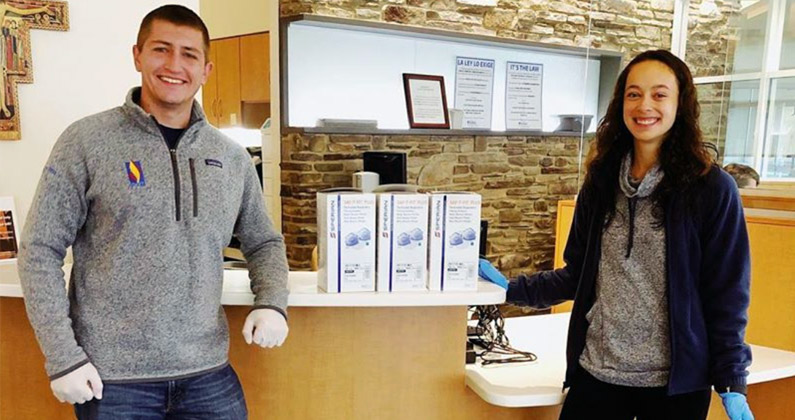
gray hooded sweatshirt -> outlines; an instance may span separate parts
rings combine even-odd
[[[221,301],[223,280],[222,251],[234,234],[239,238],[249,269],[255,307],[270,307],[286,315],[288,270],[283,239],[266,216],[259,179],[246,151],[206,123],[200,106],[194,101],[189,125],[174,150],[169,150],[153,118],[134,102],[141,88],[131,89],[124,105],[77,121],[66,129],[56,143],[44,168],[25,227],[19,256],[19,272],[28,315],[46,360],[46,370],[51,379],[60,377],[91,361],[105,383],[175,379],[217,369],[228,364],[228,327]],[[74,262],[67,294],[62,267],[68,246],[72,246]]]
[[[586,318],[589,323],[585,348],[579,359],[580,365],[598,380],[612,384],[635,387],[660,387],[667,384],[670,370],[670,330],[668,320],[668,296],[665,272],[665,229],[657,224],[654,216],[652,195],[665,174],[657,164],[642,179],[634,184],[630,179],[632,156],[630,152],[623,160],[619,177],[620,191],[617,195],[615,216],[603,234],[595,301]]]

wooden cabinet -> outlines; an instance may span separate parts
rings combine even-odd
[[[210,60],[214,63],[214,67],[203,89],[203,106],[209,122],[219,128],[236,125],[241,113],[240,92],[240,43],[238,38],[228,38],[219,40],[211,41],[210,54]]]
[[[240,59],[241,81],[241,101],[248,103],[266,103],[270,102],[270,76],[269,33],[251,35],[240,37]]]
[[[213,48],[211,43],[211,47],[209,53],[209,59],[213,64],[214,66],[202,88],[202,104],[204,112],[209,123],[214,126],[218,127],[218,114],[216,110],[216,105],[218,101],[217,92],[218,75],[217,56],[216,52],[217,48]]]
[[[213,40],[210,46],[210,59],[215,65],[203,89],[203,102],[208,121],[217,127],[244,126],[256,129],[270,115],[269,37],[267,33],[257,34]]]
[[[218,102],[217,108],[218,112],[218,121],[219,127],[236,126],[241,113],[240,94],[240,78],[239,41],[236,37],[222,40],[215,41],[216,53],[218,72],[217,94]]]

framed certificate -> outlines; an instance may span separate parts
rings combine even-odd
[[[440,128],[449,129],[450,125],[443,76],[426,75],[403,73],[403,82],[410,128]]]

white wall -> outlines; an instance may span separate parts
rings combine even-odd
[[[278,0],[200,0],[201,15],[207,25],[212,39],[243,35],[252,33],[269,31],[272,26],[270,21],[272,15],[278,16]]]
[[[119,1],[97,0],[74,0],[68,2],[71,29],[67,32],[31,30],[31,43],[34,78],[34,84],[18,84],[22,139],[18,141],[0,141],[0,196],[14,196],[19,221],[24,224],[42,169],[57,138],[69,124],[80,118],[122,104],[129,88],[140,83],[140,77],[133,66],[132,49],[141,19],[151,10],[163,4],[182,4],[198,12],[200,0],[129,0]]]

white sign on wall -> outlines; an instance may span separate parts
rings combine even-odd
[[[505,108],[506,130],[542,130],[542,98],[543,64],[508,62],[506,68],[506,103]]]
[[[455,108],[463,111],[462,129],[480,129],[491,130],[491,125],[492,104],[495,60],[463,57],[456,57]]]

